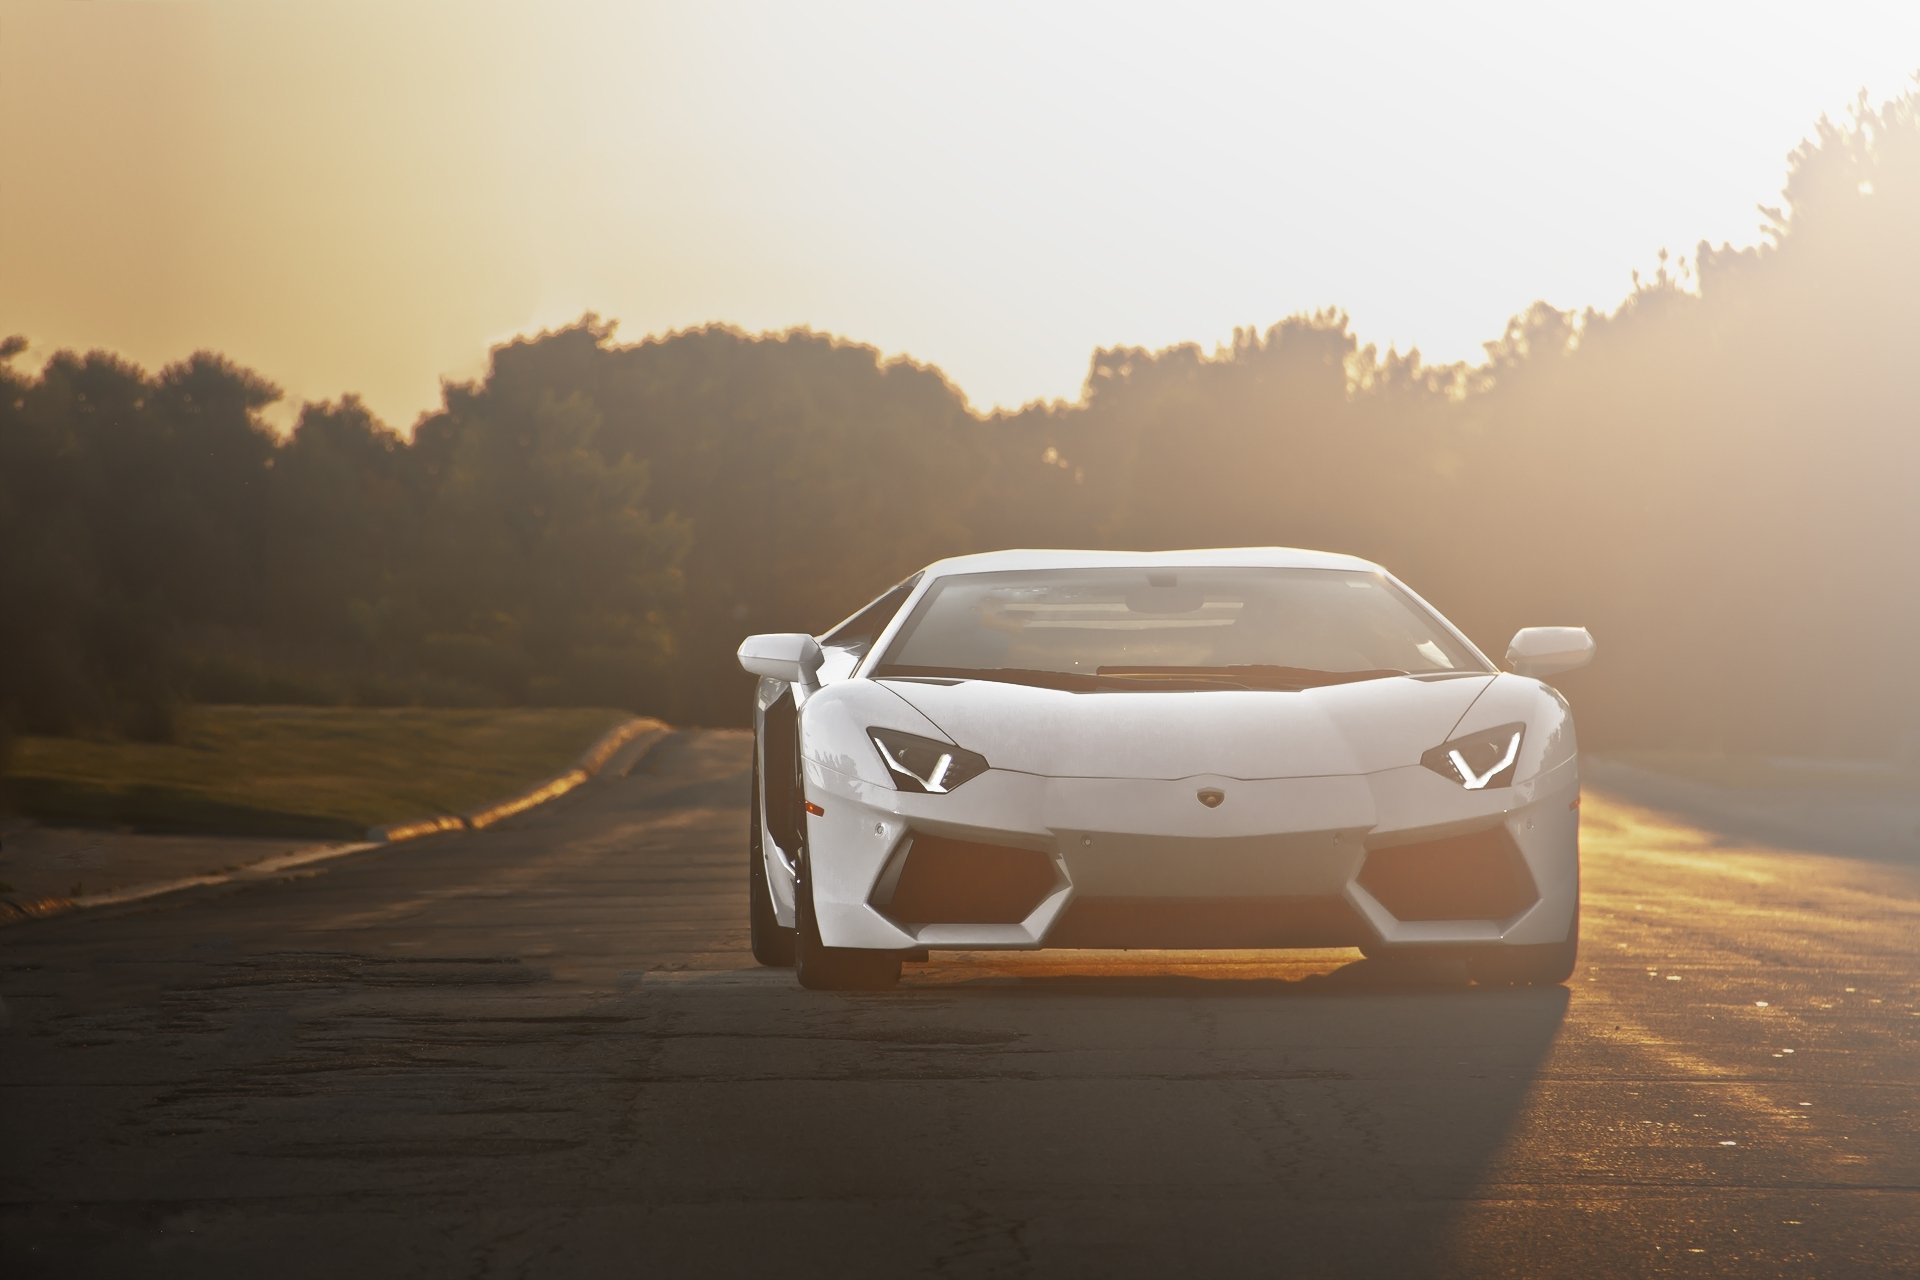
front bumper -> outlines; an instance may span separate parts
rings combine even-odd
[[[1053,778],[992,769],[947,795],[910,794],[878,786],[808,759],[806,793],[825,813],[808,818],[815,911],[823,944],[840,947],[1010,949],[1068,946],[1180,948],[1551,943],[1565,938],[1578,901],[1578,778],[1574,761],[1508,788],[1472,793],[1416,764],[1373,774],[1249,781],[1209,776],[1170,780]],[[1202,804],[1197,795],[1208,788],[1225,793],[1217,808]]]

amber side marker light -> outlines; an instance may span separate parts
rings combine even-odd
[[[821,807],[810,801],[806,801],[804,804],[805,811],[812,816],[824,816],[825,810]]]
[[[1576,795],[1570,802],[1569,807],[1570,811],[1578,811],[1581,806],[1581,797],[1577,792]]]

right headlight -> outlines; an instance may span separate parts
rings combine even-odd
[[[949,743],[891,729],[869,728],[869,736],[893,778],[896,788],[903,791],[942,794],[951,791],[990,767],[984,757]]]
[[[1421,759],[1421,764],[1470,790],[1478,790],[1511,785],[1514,779],[1524,732],[1524,724],[1513,723],[1455,738],[1426,752]]]

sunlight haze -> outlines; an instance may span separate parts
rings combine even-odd
[[[1875,102],[1909,87],[1920,62],[1920,6],[1901,4],[1206,6],[1099,5],[258,3],[253,0],[57,3],[0,0],[0,104],[11,138],[0,172],[0,332],[26,334],[38,359],[61,347],[105,347],[151,367],[211,347],[279,382],[293,402],[356,392],[402,429],[438,400],[438,379],[479,375],[488,344],[597,311],[627,340],[716,321],[758,331],[808,325],[939,366],[979,409],[1078,394],[1096,346],[1226,342],[1234,328],[1339,306],[1364,341],[1469,362],[1529,302],[1611,309],[1664,249],[1756,241],[1794,145],[1865,90]]]

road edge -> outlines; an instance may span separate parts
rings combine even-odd
[[[127,905],[181,891],[247,880],[272,878],[296,868],[435,835],[482,830],[560,798],[601,774],[619,754],[640,742],[629,770],[671,730],[665,722],[651,717],[633,717],[603,734],[565,771],[480,808],[461,814],[439,814],[368,829],[364,840],[317,846],[274,856],[231,871],[214,872],[140,885],[97,895],[24,897],[0,894],[0,927],[103,907]]]

